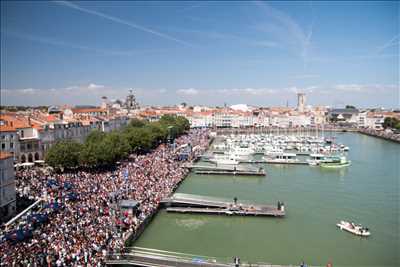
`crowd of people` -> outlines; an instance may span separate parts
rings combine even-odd
[[[360,132],[370,135],[379,137],[397,142],[400,142],[400,133],[392,131],[393,130],[377,130],[369,128],[364,128],[366,129],[359,129]]]
[[[160,201],[171,194],[176,187],[188,172],[182,165],[185,161],[194,159],[206,149],[209,143],[207,130],[191,130],[188,134],[177,138],[174,145],[161,144],[153,151],[144,155],[131,155],[125,160],[119,163],[110,170],[80,170],[57,173],[41,168],[26,169],[16,172],[17,194],[37,200],[42,199],[42,208],[36,213],[27,214],[10,227],[2,228],[0,244],[0,266],[103,266],[108,252],[117,252],[123,249],[126,238],[136,230],[146,218],[156,212]],[[120,210],[118,204],[123,199],[133,199],[140,203],[138,212],[131,214]],[[184,159],[178,157],[182,147],[185,147],[187,155]]]

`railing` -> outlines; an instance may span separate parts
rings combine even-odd
[[[234,257],[230,258],[204,256],[186,253],[181,253],[141,247],[126,247],[122,253],[115,253],[107,255],[107,264],[112,265],[119,264],[123,265],[130,264],[137,266],[205,266],[228,267],[233,267],[238,265],[234,265]],[[263,262],[253,263],[242,261],[238,266],[243,267],[289,267],[300,266],[298,265],[275,265],[268,263],[261,263]]]
[[[122,253],[112,253],[107,256],[107,262],[121,261],[126,262],[126,261],[134,263],[137,261],[143,262],[143,265],[150,264],[155,261],[164,261],[169,263],[168,267],[169,266],[177,266],[180,264],[193,264],[203,266],[233,266],[225,259],[221,258],[204,256],[186,253],[174,252],[155,249],[139,247],[126,247]]]
[[[5,227],[7,228],[11,225],[28,212],[34,208],[40,205],[43,200],[41,199],[39,199],[27,208],[21,212],[13,218],[6,223],[5,222]]]

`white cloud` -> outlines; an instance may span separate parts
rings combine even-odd
[[[87,88],[90,89],[99,89],[104,88],[104,85],[99,85],[92,83],[90,83]]]
[[[398,106],[399,98],[399,86],[392,84],[363,84],[349,83],[324,86],[319,86],[315,85],[306,87],[266,88],[232,88],[210,89],[198,89],[192,88],[175,90],[164,88],[140,88],[134,87],[134,94],[141,105],[171,105],[179,103],[183,101],[189,101],[189,104],[220,105],[224,103],[245,103],[251,105],[259,105],[263,106],[276,105],[285,105],[288,100],[291,104],[296,103],[296,93],[301,92],[306,93],[308,103],[322,105],[332,105],[337,102],[340,101],[358,106],[372,106],[376,105],[392,107]],[[60,105],[64,104],[75,105],[89,104],[90,105],[99,105],[101,102],[101,97],[106,96],[110,99],[124,99],[129,91],[129,87],[112,87],[95,83],[90,83],[85,85],[78,85],[60,88],[50,88],[46,89],[34,88],[12,89],[1,89],[1,95],[2,105]]]
[[[239,89],[235,88],[233,89],[225,89],[209,90],[209,92],[214,93],[216,92],[221,94],[230,95],[266,95],[278,93],[282,89],[278,89],[258,88],[245,88]]]
[[[194,96],[192,95],[197,95],[199,94],[199,90],[192,88],[188,88],[190,89],[180,89],[176,91],[177,93],[178,94],[185,95]]]
[[[32,88],[28,88],[26,89],[21,89],[21,93],[24,94],[34,94],[37,90]]]

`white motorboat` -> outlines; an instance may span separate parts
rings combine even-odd
[[[267,148],[264,154],[264,155],[269,156],[275,156],[280,155],[284,152],[283,149],[279,148],[272,147],[274,148]]]
[[[368,228],[364,227],[359,224],[356,224],[352,222],[343,221],[343,220],[339,222],[341,223],[336,224],[341,230],[345,230],[353,234],[360,236],[370,236],[370,233]]]
[[[249,156],[253,154],[254,154],[255,151],[253,149],[249,148],[240,147],[236,147],[231,151],[235,154],[239,156]]]
[[[231,156],[228,156],[224,155],[222,156],[218,156],[210,159],[210,162],[212,162],[218,165],[238,165],[239,163],[239,161]]]

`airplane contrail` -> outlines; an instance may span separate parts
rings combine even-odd
[[[193,47],[194,45],[190,43],[176,38],[161,32],[156,31],[151,29],[132,22],[124,20],[121,19],[104,13],[82,7],[68,1],[55,1],[55,3],[60,4],[73,9],[89,14],[97,16],[102,18],[107,19],[116,23],[122,24],[138,30],[139,30],[167,39],[184,45]]]

